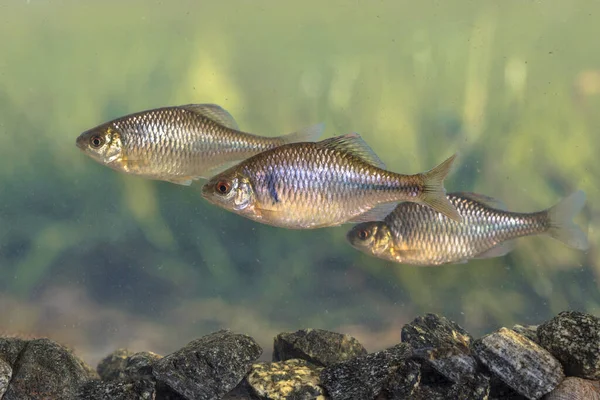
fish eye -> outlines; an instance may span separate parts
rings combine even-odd
[[[358,238],[362,240],[366,240],[370,235],[370,233],[369,231],[365,229],[360,229],[358,233]]]
[[[231,189],[231,185],[228,182],[224,181],[219,181],[216,185],[215,187],[218,193],[225,195],[229,193]]]
[[[95,148],[97,148],[103,145],[104,144],[104,140],[101,136],[97,135],[95,135],[91,137],[90,142],[91,146]]]

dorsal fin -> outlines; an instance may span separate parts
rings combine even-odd
[[[508,211],[507,207],[502,201],[486,195],[470,192],[456,192],[450,194],[461,197],[482,203],[488,207],[493,208],[504,211]]]
[[[351,133],[326,139],[317,143],[320,147],[334,149],[349,153],[378,168],[385,169],[385,165],[384,163],[362,138],[358,133]]]
[[[203,116],[230,129],[239,130],[238,124],[237,123],[230,113],[221,107],[215,104],[187,104],[179,107]]]

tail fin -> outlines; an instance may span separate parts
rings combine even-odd
[[[586,200],[586,195],[582,190],[578,190],[562,200],[557,204],[546,211],[550,221],[550,227],[547,233],[552,237],[575,249],[584,250],[588,249],[589,245],[587,236],[572,220],[582,209]]]
[[[424,182],[423,192],[420,197],[420,199],[424,204],[429,206],[438,212],[443,214],[449,218],[462,223],[462,218],[455,207],[451,203],[446,196],[446,191],[443,182],[451,170],[454,161],[458,154],[454,154],[446,160],[434,168],[423,174]]]
[[[280,137],[284,144],[303,142],[310,142],[317,141],[323,133],[325,125],[323,122],[318,124],[314,125]]]

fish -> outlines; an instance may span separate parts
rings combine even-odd
[[[387,171],[384,164],[358,133],[350,133],[315,142],[287,144],[255,155],[214,176],[202,186],[201,193],[208,202],[260,223],[288,229],[312,229],[337,226],[350,222],[361,222],[384,217],[402,200],[424,204],[452,218],[460,220],[458,212],[446,198],[443,182],[450,170],[457,154],[453,155],[436,167],[427,172],[411,175],[404,175]]]
[[[179,106],[163,107],[130,114],[105,123],[81,133],[76,140],[76,146],[94,160],[115,170],[149,179],[160,180],[187,186],[200,179],[206,179],[246,158],[264,151],[288,143],[318,140],[324,129],[323,122],[289,134],[276,137],[266,137],[240,131],[237,123],[228,111],[215,104],[189,104]]]
[[[572,220],[582,209],[586,200],[585,193],[579,189],[548,209],[530,213],[509,212],[502,201],[486,195],[469,192],[456,192],[447,194],[447,198],[456,208],[462,217],[462,222],[457,222],[427,207],[415,203],[401,202],[384,220],[359,223],[348,231],[346,237],[351,246],[374,257],[403,264],[430,266],[449,264],[463,264],[473,259],[483,259],[505,256],[515,248],[517,238],[535,235],[547,235],[558,240],[574,249],[585,250],[589,247],[587,236]]]

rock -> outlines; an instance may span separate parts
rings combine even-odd
[[[126,379],[134,380],[145,379],[154,380],[153,372],[153,365],[163,357],[159,355],[151,352],[138,352],[127,357],[124,368],[122,373]]]
[[[157,381],[164,383],[182,396],[191,400],[200,400],[219,399],[236,387],[250,370],[253,363],[260,357],[262,350],[258,344],[250,337],[246,335],[236,334],[226,330],[221,330],[191,342],[181,349],[157,361],[153,369],[153,374]]]
[[[129,382],[119,381],[101,381],[93,380],[83,385],[79,390],[76,398],[82,400],[154,400],[156,398],[156,391],[154,382],[145,380]]]
[[[356,357],[344,362],[327,367],[320,373],[321,383],[332,400],[353,399],[373,399],[381,392],[384,385],[395,371],[403,366],[408,357],[412,354],[412,349],[408,344],[402,343],[388,349],[367,355]]]
[[[248,383],[245,377],[233,390],[226,394],[223,400],[263,400],[263,398],[257,396],[253,388]]]
[[[539,326],[537,331],[540,343],[545,348],[561,362],[567,375],[594,380],[600,380],[600,319],[594,316],[578,312],[561,312],[558,316]]]
[[[528,398],[516,392],[513,388],[509,386],[501,379],[495,375],[491,375],[490,380],[490,393],[489,400],[526,400]]]
[[[473,376],[477,369],[477,363],[471,354],[470,345],[472,338],[464,329],[454,322],[434,314],[426,314],[425,317],[418,317],[402,328],[401,337],[402,342],[408,343],[413,347],[416,355],[420,354],[422,359],[445,377],[454,382],[459,382],[465,376]]]
[[[345,361],[358,356],[367,354],[365,348],[354,338],[350,336],[324,330],[316,329],[305,329],[290,333],[281,333],[275,337],[274,344],[273,361],[283,361],[293,359],[302,359],[319,366],[326,366]]]
[[[544,397],[544,400],[600,400],[600,382],[574,377],[566,377],[558,387]]]
[[[417,362],[413,360],[406,360],[397,370],[393,372],[389,380],[385,384],[378,397],[379,400],[396,400],[410,398],[418,388],[421,381],[421,365]]]
[[[485,336],[473,342],[473,351],[481,362],[493,373],[520,394],[530,399],[538,399],[555,388],[564,378],[562,367],[558,361],[547,351],[532,341],[510,329],[502,328],[500,330]]]
[[[488,400],[490,391],[490,378],[484,375],[480,374],[475,377],[468,377],[457,383],[453,383],[448,380],[443,381],[437,380],[431,383],[421,383],[417,385],[411,393],[399,393],[395,396],[383,397],[378,398],[378,400],[402,400],[406,399],[419,400]]]
[[[10,365],[5,361],[0,357],[0,400],[6,391],[9,385],[12,375],[12,369]]]
[[[24,348],[29,340],[26,340],[14,337],[6,337],[4,338],[0,338],[0,358],[7,362],[11,366],[13,366],[17,359],[19,354]]]
[[[488,400],[491,390],[490,377],[483,374],[475,374],[477,375],[464,377],[457,383],[453,384],[448,393],[448,397],[452,399],[463,400]]]
[[[65,347],[48,339],[37,339],[28,341],[22,350],[16,363],[13,367],[13,375],[9,386],[2,400],[22,400],[46,398],[57,399],[68,399],[72,397],[83,383],[87,382],[90,378],[89,374],[90,368],[77,358]]]
[[[133,354],[126,349],[118,349],[100,362],[97,368],[98,374],[102,380],[106,381],[117,380],[139,380],[143,379],[154,380],[152,372],[152,368],[155,362],[162,357],[152,352],[141,352]]]
[[[304,360],[295,359],[281,362],[263,363],[254,364],[247,378],[247,382],[261,399],[276,400],[284,400],[290,398],[297,400],[309,400],[321,397],[324,399],[324,391],[319,385],[319,374],[323,368],[312,365]]]
[[[97,372],[101,379],[105,381],[115,380],[120,379],[124,379],[123,371],[125,367],[128,357],[132,354],[126,349],[118,349],[100,361],[97,367]]]
[[[537,330],[538,326],[536,325],[529,325],[525,326],[516,324],[518,325],[513,326],[512,330],[518,333],[532,341],[538,344],[540,344],[538,339]]]

